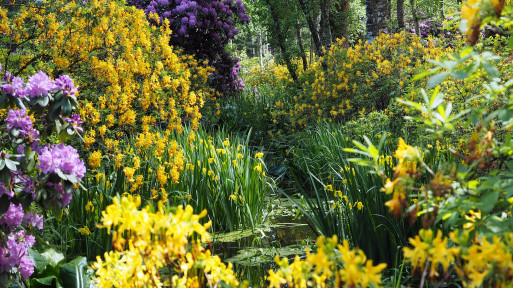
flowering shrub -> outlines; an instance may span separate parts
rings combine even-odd
[[[211,222],[201,225],[198,220],[206,215],[205,209],[200,215],[195,215],[190,205],[184,209],[180,205],[173,213],[163,206],[161,201],[157,211],[153,212],[149,206],[139,209],[142,198],[129,196],[120,198],[115,197],[112,204],[103,213],[102,223],[109,233],[113,230],[113,239],[112,243],[114,250],[106,253],[103,260],[98,256],[96,262],[91,266],[95,271],[94,285],[99,288],[124,287],[203,287],[207,285],[214,287],[220,286],[237,287],[239,283],[236,278],[231,264],[225,265],[218,256],[212,256],[210,251],[201,246],[201,242],[209,241],[210,237],[207,230]],[[168,273],[166,279],[161,273],[160,268],[167,268]]]
[[[455,130],[459,122],[467,132],[469,140],[450,150],[455,158],[437,167],[430,167],[424,160],[429,151],[409,145],[401,138],[394,156],[397,160],[393,177],[387,179],[382,191],[393,195],[393,199],[385,203],[396,217],[403,216],[414,220],[421,217],[425,229],[441,224],[450,230],[448,238],[438,229],[435,237],[433,230],[420,230],[419,235],[409,239],[411,246],[403,249],[405,259],[412,264],[414,275],[421,277],[421,282],[442,283],[454,276],[466,286],[471,287],[503,286],[511,282],[513,276],[510,268],[512,264],[511,236],[512,230],[510,215],[512,207],[511,192],[512,142],[506,132],[511,130],[512,110],[511,96],[513,81],[501,80],[499,71],[491,62],[499,58],[490,52],[479,53],[468,47],[459,54],[454,55],[450,61],[433,62],[438,66],[429,73],[428,87],[433,87],[443,82],[446,77],[461,79],[470,78],[484,71],[488,77],[482,89],[464,103],[468,109],[453,111],[453,103],[446,101],[438,86],[430,96],[423,91],[423,101],[419,103],[410,101],[400,101],[417,112],[411,119],[423,124],[437,142],[449,132]],[[512,8],[499,1],[477,1],[469,0],[462,7],[462,29],[470,29],[468,42],[474,44],[474,29],[479,30],[485,19],[511,24],[510,16],[513,12]],[[367,146],[354,142],[361,150],[354,151],[368,156],[367,164],[375,166],[375,172],[385,178],[381,165],[377,159],[382,156],[377,148],[371,144]],[[468,15],[470,7],[485,10],[475,15]],[[476,99],[481,105],[467,105]]]
[[[455,18],[449,17],[443,21],[439,21],[435,16],[430,18],[426,18],[419,21],[420,37],[424,39],[432,37],[432,38],[438,45],[442,45],[451,47],[455,46],[454,43],[461,38],[459,33],[458,33],[457,29],[453,28],[444,27],[444,23],[447,23],[447,21],[451,21]],[[405,19],[405,29],[414,35],[416,33],[414,25],[413,19]],[[423,11],[419,11],[423,17],[424,16],[422,12]]]
[[[176,1],[170,0],[157,1],[141,0],[128,0],[129,3],[143,9],[147,14],[158,13],[161,22],[168,18],[172,32],[170,40],[172,45],[176,45],[183,48],[186,53],[193,54],[198,59],[207,60],[215,70],[211,83],[217,91],[222,92],[230,88],[237,90],[243,88],[244,84],[238,75],[240,68],[237,58],[233,59],[230,54],[225,48],[238,32],[235,23],[249,23],[249,18],[241,0],[233,1],[187,0]]]
[[[84,122],[84,150],[105,148],[109,142],[118,141],[128,134],[137,133],[142,130],[143,118],[149,116],[160,119],[158,125],[163,129],[181,132],[184,122],[196,129],[201,116],[200,109],[211,90],[205,84],[212,68],[202,66],[191,56],[182,55],[169,44],[171,38],[170,22],[163,20],[158,28],[150,25],[143,11],[119,1],[96,0],[90,1],[65,1],[59,0],[48,3],[39,0],[30,5],[14,5],[0,8],[0,32],[4,34],[1,61],[16,69],[15,74],[28,73],[40,70],[47,71],[55,77],[64,73],[71,75],[80,86],[86,96],[81,98],[80,120]],[[78,124],[72,116],[67,122]],[[55,85],[68,85],[64,80]],[[5,47],[16,47],[15,51]]]
[[[338,240],[335,235],[331,238],[318,237],[317,242],[317,252],[311,253],[307,250],[306,260],[301,260],[298,255],[290,265],[287,258],[280,259],[277,254],[276,261],[279,267],[276,271],[270,270],[267,279],[270,283],[269,287],[282,287],[282,285],[289,285],[295,287],[378,287],[381,282],[381,272],[385,269],[386,264],[373,265],[372,260],[368,260],[363,252],[359,249],[351,250],[346,239],[342,244],[338,244]]]
[[[423,67],[424,60],[443,54],[444,50],[436,47],[430,41],[426,48],[418,36],[402,33],[391,35],[383,34],[371,43],[361,42],[353,47],[347,48],[343,47],[341,42],[334,44],[327,53],[323,60],[327,65],[327,70],[322,69],[321,61],[314,62],[300,77],[302,88],[290,100],[277,102],[272,112],[275,123],[281,127],[290,126],[294,129],[302,129],[321,120],[332,121],[350,120],[371,111],[387,109],[392,98],[401,95],[409,85],[409,76]]]
[[[15,77],[8,71],[4,71],[1,87],[0,106],[8,111],[1,129],[0,176],[0,275],[9,277],[1,279],[15,279],[18,272],[25,280],[34,272],[34,262],[29,258],[28,249],[34,245],[36,239],[30,232],[43,229],[43,217],[36,213],[41,209],[52,209],[58,219],[61,214],[61,209],[69,204],[75,186],[84,176],[86,169],[76,150],[70,146],[59,143],[75,135],[80,129],[80,116],[71,113],[78,107],[76,96],[77,89],[69,75],[62,75],[53,81],[48,75],[41,71],[29,77],[27,83],[21,77]],[[7,283],[0,283],[3,287]]]

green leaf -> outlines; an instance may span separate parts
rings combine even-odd
[[[2,217],[7,211],[10,205],[9,197],[5,194],[3,194],[0,198],[0,217]]]
[[[64,116],[68,116],[71,112],[72,107],[70,102],[68,98],[64,98],[63,103],[61,109],[61,114]]]
[[[64,180],[68,180],[67,175],[68,174],[63,173],[60,169],[56,169],[56,171],[59,177]]]
[[[51,248],[42,253],[41,255],[48,261],[48,264],[54,267],[58,267],[56,266],[65,259],[62,253],[58,252]]]
[[[5,164],[9,170],[14,171],[18,168],[15,166],[20,164],[19,163],[15,161],[13,161],[9,159],[5,159]]]
[[[483,215],[487,214],[487,213],[491,212],[495,205],[495,204],[499,197],[499,192],[497,191],[490,191],[481,196],[480,202],[478,206],[478,208],[480,208]]]
[[[62,287],[59,283],[58,278],[54,275],[50,276],[49,276],[42,278],[32,278],[30,282],[30,286],[34,288],[44,288],[48,287],[51,288],[58,287]]]
[[[450,75],[456,79],[462,80],[463,79],[467,78],[468,74],[466,72],[462,71],[457,71],[455,72],[451,72]]]
[[[70,174],[66,174],[67,176],[67,181],[68,179],[71,183],[75,184],[79,182],[79,181],[75,175]]]
[[[54,122],[56,129],[57,133],[60,133],[62,129],[62,125],[60,121],[61,120],[57,118]]]
[[[77,288],[88,287],[88,283],[89,281],[87,273],[86,274],[87,268],[87,259],[84,257],[80,257],[71,261],[60,266],[60,277],[65,287],[73,288]]]
[[[369,151],[369,152],[372,158],[373,159],[377,159],[379,156],[379,152],[374,145],[372,145],[368,147]]]
[[[25,110],[26,110],[26,108],[21,98],[15,97],[14,96],[14,101],[17,107],[18,106],[20,109]]]
[[[37,104],[42,107],[46,107],[48,105],[49,101],[49,97],[45,96],[41,97],[38,97],[36,101]]]
[[[0,170],[0,182],[6,183],[10,183],[11,179],[11,173],[9,169],[4,169]]]
[[[483,61],[482,64],[482,65],[484,69],[491,77],[495,78],[499,77],[499,72],[497,68],[494,65],[487,61]]]
[[[441,72],[430,77],[428,81],[427,82],[427,88],[429,89],[433,88],[442,82],[449,74],[450,73],[445,72]]]
[[[50,121],[54,121],[59,118],[60,108],[63,102],[64,101],[56,101],[58,102],[54,102],[54,103],[51,107],[48,115]]]
[[[46,258],[41,255],[38,251],[31,249],[29,249],[29,257],[33,260],[35,269],[37,274],[43,273],[48,264],[48,262]]]
[[[431,75],[435,73],[441,69],[442,68],[438,67],[432,70],[426,71],[425,71],[421,73],[415,75],[412,79],[412,81],[416,81],[420,79],[424,78]]]
[[[439,88],[437,87],[433,92],[430,99],[429,106],[430,104],[430,109],[434,109],[438,107],[439,105],[443,103],[444,99],[444,95],[441,93],[439,93]]]
[[[12,136],[16,138],[17,137],[20,135],[20,131],[17,129],[15,128],[11,130],[10,133]]]
[[[499,110],[498,118],[502,121],[509,121],[511,118],[513,114],[513,111],[512,111],[508,109],[503,109]]]

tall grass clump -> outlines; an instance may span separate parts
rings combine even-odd
[[[211,221],[213,231],[232,231],[240,229],[252,229],[263,222],[265,201],[270,185],[270,179],[265,173],[266,169],[262,152],[248,149],[249,133],[242,137],[231,135],[223,129],[211,134],[200,128],[198,132],[186,127],[181,134],[170,132],[144,132],[137,136],[120,141],[117,146],[106,149],[104,154],[92,154],[88,161],[92,169],[84,184],[87,188],[78,192],[70,204],[68,216],[55,232],[62,240],[63,249],[71,253],[86,251],[87,256],[91,259],[109,249],[110,238],[105,231],[96,227],[102,216],[100,211],[105,210],[116,195],[139,195],[144,203],[156,207],[166,203],[172,206],[183,205],[191,205],[195,211],[209,210],[205,221]]]
[[[355,137],[346,137],[341,125],[323,123],[314,130],[306,130],[299,147],[294,148],[291,171],[297,181],[302,198],[300,208],[306,215],[318,233],[325,236],[336,235],[341,239],[347,239],[353,246],[361,248],[372,260],[393,264],[397,259],[400,247],[406,245],[409,236],[414,235],[418,228],[399,219],[393,219],[384,204],[391,198],[379,190],[384,184],[382,178],[375,174],[369,173],[371,169],[356,165],[348,160],[352,156],[342,149],[354,147],[352,141]],[[383,172],[387,175],[392,175],[393,159],[389,157],[380,159],[385,168]]]

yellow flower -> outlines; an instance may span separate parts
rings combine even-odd
[[[99,129],[99,132],[102,139],[104,138],[107,128],[106,125],[102,125]]]
[[[256,159],[258,159],[262,158],[264,154],[262,152],[258,152],[255,156]]]
[[[85,226],[80,228],[79,227],[78,231],[80,234],[85,235],[87,236],[91,234],[91,232],[87,226]]]
[[[393,192],[394,188],[397,183],[397,179],[393,181],[390,181],[389,177],[388,179],[387,177],[385,185],[382,189],[382,191],[386,192],[386,194],[391,194]]]
[[[444,237],[442,240],[442,232],[438,229],[437,235],[433,241],[433,247],[429,251],[430,257],[430,261],[432,262],[430,275],[434,277],[438,277],[437,267],[437,263],[442,266],[444,271],[448,271],[449,265],[455,261],[455,256],[459,254],[460,249],[455,247],[451,248],[447,248],[448,238]]]
[[[101,162],[102,155],[100,151],[94,151],[96,152],[91,153],[89,157],[89,166],[94,169],[98,168],[100,166]]]
[[[422,242],[421,238],[417,234],[414,238],[409,238],[409,241],[413,248],[405,247],[403,248],[403,252],[404,256],[412,265],[414,269],[418,269],[422,270],[425,264],[425,262],[428,256],[427,250],[430,245],[426,243]]]
[[[85,207],[86,212],[94,212],[94,208],[95,210],[93,203],[90,201],[89,200]]]
[[[420,158],[420,151],[416,148],[412,146],[406,144],[403,138],[399,138],[399,143],[398,148],[395,153],[394,156],[395,157],[401,161],[407,160],[412,161],[414,161]]]
[[[134,180],[133,176],[135,171],[136,170],[130,167],[125,167],[123,170],[124,173],[126,177],[128,182],[133,182]]]

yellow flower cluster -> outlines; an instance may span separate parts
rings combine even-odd
[[[287,258],[280,259],[278,254],[276,257],[276,262],[279,267],[276,271],[270,270],[267,279],[270,283],[269,287],[281,287],[285,284],[298,288],[309,287],[380,287],[381,279],[381,272],[385,269],[386,264],[373,265],[372,260],[368,260],[363,252],[359,249],[351,250],[348,243],[345,239],[342,244],[338,244],[338,240],[336,236],[326,239],[322,236],[317,239],[317,249],[316,253],[311,253],[307,250],[306,260],[301,260],[298,255],[290,265]]]
[[[180,205],[173,213],[168,212],[161,204],[155,213],[148,207],[140,209],[141,199],[137,196],[133,197],[129,195],[120,199],[115,197],[112,204],[103,211],[102,225],[109,232],[113,230],[113,243],[114,250],[104,254],[104,259],[98,256],[96,262],[91,266],[95,271],[94,285],[99,288],[126,287],[161,287],[165,286],[180,287],[202,287],[208,283],[213,286],[228,285],[236,288],[239,284],[233,271],[231,263],[225,265],[218,256],[212,256],[210,252],[201,246],[201,242],[209,241],[210,237],[207,231],[211,223],[200,224],[199,220],[207,214],[205,210],[200,215],[193,214],[192,207],[188,206],[184,209]],[[168,268],[169,276],[165,279],[161,274],[161,268]]]
[[[353,47],[344,47],[340,41],[332,46],[326,56],[313,64],[305,72],[301,72],[300,79],[303,90],[288,103],[277,102],[273,108],[272,113],[275,123],[289,123],[289,118],[294,129],[305,128],[308,124],[323,120],[330,121],[348,120],[373,111],[386,109],[391,99],[390,94],[400,94],[409,87],[409,77],[417,72],[419,68],[426,65],[426,60],[445,54],[448,50],[435,45],[431,42],[426,43],[417,36],[404,33],[389,35],[384,33],[370,43],[361,41]],[[326,63],[327,70],[324,69],[322,63]]]
[[[429,279],[434,279],[447,273],[454,271],[462,280],[465,287],[507,287],[503,284],[510,283],[513,279],[513,233],[509,232],[502,238],[494,236],[490,239],[486,237],[475,237],[473,240],[469,235],[469,231],[456,230],[450,233],[449,238],[442,236],[442,232],[439,230],[434,238],[432,230],[421,230],[415,238],[410,238],[411,248],[407,247],[403,248],[404,256],[407,261],[412,264],[414,270],[418,272],[429,271]],[[448,243],[450,238],[452,243]]]
[[[286,86],[292,79],[286,67],[277,63],[271,60],[262,71],[260,66],[256,65],[248,68],[248,71],[242,71],[245,73],[243,75],[246,86],[255,88],[264,86],[265,85],[270,85],[274,89],[278,89],[283,90]]]
[[[399,138],[398,148],[393,156],[398,159],[398,163],[394,168],[394,180],[386,179],[385,186],[381,189],[388,194],[393,193],[393,199],[389,200],[385,204],[393,214],[397,217],[399,216],[406,199],[405,190],[406,186],[411,184],[411,178],[417,174],[417,162],[423,158],[419,149],[419,148],[407,145],[403,139]]]
[[[158,127],[181,133],[184,119],[195,130],[201,117],[200,108],[204,105],[204,100],[211,92],[206,83],[208,75],[212,72],[212,68],[204,67],[190,56],[182,55],[169,44],[171,30],[167,21],[158,27],[150,25],[144,12],[121,1],[98,0],[84,1],[73,1],[57,0],[48,4],[44,1],[36,5],[21,5],[17,13],[9,17],[4,7],[0,8],[0,32],[8,39],[13,39],[13,44],[19,45],[23,52],[13,57],[7,53],[0,53],[0,61],[20,68],[20,73],[30,73],[41,70],[54,75],[69,74],[80,87],[81,118],[85,123],[85,149],[89,150],[92,145],[109,145],[126,135],[140,132],[144,116],[151,116],[161,120]],[[11,57],[6,62],[4,57]]]

